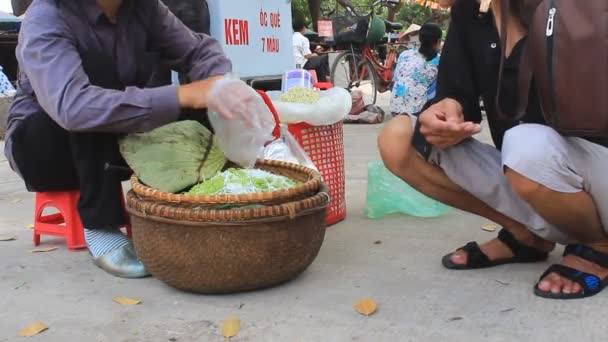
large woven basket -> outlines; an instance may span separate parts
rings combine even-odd
[[[327,187],[322,183],[322,188],[314,196],[298,201],[263,207],[226,210],[214,210],[178,207],[174,205],[158,203],[142,198],[132,191],[127,194],[127,209],[131,216],[132,232],[137,254],[147,268],[155,277],[172,286],[185,291],[212,294],[245,291],[268,287],[291,280],[302,272],[315,260],[324,239],[326,207],[328,202]]]
[[[134,175],[131,179],[132,190],[139,196],[156,202],[165,203],[170,203],[176,206],[188,208],[201,207],[215,207],[229,204],[233,206],[242,206],[264,204],[262,205],[278,204],[297,200],[312,196],[318,192],[322,183],[322,179],[320,173],[312,169],[295,164],[280,161],[268,160],[260,160],[256,165],[257,168],[276,174],[288,177],[303,183],[295,187],[269,192],[262,192],[249,194],[233,195],[192,195],[176,194],[164,192],[151,188],[143,184]]]

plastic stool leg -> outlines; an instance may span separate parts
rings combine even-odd
[[[33,242],[34,246],[39,246],[41,242],[41,234],[39,234],[38,227],[38,223],[41,222],[42,215],[45,207],[46,207],[46,202],[43,202],[41,198],[38,194],[36,194],[35,205],[34,227]]]
[[[83,249],[87,248],[86,241],[84,235],[84,230],[77,207],[79,196],[79,192],[71,192],[69,196],[69,202],[70,208],[68,213],[63,213],[66,224],[66,228],[68,229],[68,234],[66,234],[67,244],[69,250],[74,251]]]

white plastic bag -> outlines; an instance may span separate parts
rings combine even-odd
[[[242,81],[229,78],[218,82],[210,96],[214,96],[214,101],[219,102],[225,110],[238,112],[243,110],[247,111],[246,115],[233,115],[229,118],[225,115],[210,111],[209,116],[216,138],[227,159],[245,168],[252,168],[255,164],[259,153],[267,142],[273,140],[272,133],[276,124],[273,116],[268,107],[256,92]]]
[[[297,164],[299,164],[299,162],[293,154],[289,147],[281,137],[266,146],[265,147],[260,156],[261,159],[280,161]]]
[[[285,125],[281,125],[281,137],[266,146],[260,156],[260,158],[287,162],[296,164],[310,168],[318,171],[318,170],[308,155],[291,134]]]
[[[304,122],[315,126],[330,125],[342,120],[350,113],[352,106],[352,99],[350,94],[346,89],[336,87],[328,90],[319,92],[320,100],[314,104],[287,103],[279,101],[280,93],[276,92],[269,92],[269,95],[272,99],[275,107],[282,123],[294,124]]]

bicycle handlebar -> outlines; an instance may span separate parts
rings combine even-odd
[[[374,12],[375,8],[379,5],[382,7],[391,7],[395,6],[399,4],[400,0],[375,0],[370,7],[370,11],[371,9],[370,15]],[[360,16],[360,15],[354,8],[348,7],[344,7],[347,11],[350,14],[354,16]]]
[[[398,0],[375,0],[371,6],[371,9],[372,11],[379,5],[383,7],[392,7],[398,5],[400,1]]]

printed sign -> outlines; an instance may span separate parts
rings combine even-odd
[[[208,0],[211,20],[211,35],[220,42],[225,52],[232,61],[233,65],[233,70],[240,78],[248,78],[272,76],[279,76],[294,67],[291,19],[291,2],[283,0]]]
[[[319,36],[322,37],[326,37],[330,38],[334,36],[333,28],[333,24],[331,20],[319,20],[317,23]]]

